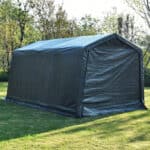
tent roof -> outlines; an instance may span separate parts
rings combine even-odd
[[[77,47],[86,47],[96,43],[99,42],[103,43],[105,41],[110,39],[114,37],[116,37],[120,40],[124,42],[128,45],[134,48],[139,50],[141,48],[139,48],[135,45],[123,38],[116,34],[99,34],[97,35],[83,36],[67,38],[54,39],[50,40],[37,41],[37,42],[30,44],[21,48],[16,49],[15,51],[37,51],[52,50],[68,48]]]
[[[103,38],[108,36],[111,34],[106,34],[102,35],[98,34],[99,35],[82,36],[69,38],[64,38],[48,40],[38,41],[34,43],[28,45],[21,48],[16,49],[16,51],[29,50],[37,50],[38,52],[38,50],[42,51],[40,50],[55,49],[61,48],[78,47],[84,47],[89,45],[97,41],[98,40],[103,39]]]

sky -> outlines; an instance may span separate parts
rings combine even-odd
[[[68,14],[69,19],[70,18],[75,17],[75,18],[79,18],[87,14],[91,14],[94,17],[101,17],[108,12],[114,8],[114,7],[117,8],[117,12],[120,13],[128,12],[133,13],[133,12],[127,5],[124,1],[125,0],[55,0],[57,4],[58,3],[63,3],[65,11],[66,10]]]
[[[74,18],[79,19],[87,14],[89,15],[89,14],[93,17],[95,17],[99,19],[105,17],[108,12],[113,11],[113,8],[116,8],[117,12],[117,13],[121,14],[125,14],[129,13],[135,16],[135,20],[139,26],[143,26],[143,28],[146,28],[145,22],[138,16],[135,13],[126,3],[125,0],[55,0],[56,5],[57,4],[61,4],[63,3],[64,8],[66,11],[68,15],[68,18]]]

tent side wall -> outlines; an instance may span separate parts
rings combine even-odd
[[[14,53],[11,67],[9,83],[8,87],[7,100],[12,100],[17,102],[21,102],[33,105],[38,105],[38,106],[47,108],[55,112],[68,115],[79,115],[80,100],[81,74],[82,50],[78,48],[79,49],[73,49],[68,51],[63,50],[55,52],[51,51],[44,51],[38,52],[34,51],[24,52],[16,52]]]
[[[86,78],[84,92],[84,99],[82,100],[83,108],[83,116],[91,116],[100,114],[104,114],[116,112],[120,112],[138,109],[144,106],[141,100],[143,96],[142,95],[142,83],[141,78],[142,72],[141,59],[142,55],[135,50],[135,49],[116,39],[111,39],[89,50],[89,54],[88,58],[87,67]]]

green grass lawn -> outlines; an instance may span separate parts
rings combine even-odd
[[[62,150],[75,150],[73,149],[81,150],[79,149],[88,150],[150,150],[150,110],[139,110],[131,112],[102,117],[87,118],[79,119],[72,118],[60,116],[55,114],[25,107],[13,104],[7,103],[1,100],[0,103],[0,150],[49,150],[53,149]],[[150,88],[145,88],[145,96],[146,106],[150,109]],[[7,87],[7,83],[0,83],[0,98],[5,97]]]

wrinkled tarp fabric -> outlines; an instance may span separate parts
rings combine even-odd
[[[59,54],[43,53],[25,53],[21,55],[19,53],[15,53],[12,63],[10,81],[9,79],[8,98],[24,101],[31,103],[36,103],[45,106],[61,109],[66,112],[75,114],[77,107],[77,99],[78,101],[81,79],[81,61],[82,51],[78,49],[78,50],[74,49],[73,51],[70,51]]]
[[[86,81],[84,91],[84,99],[82,100],[83,108],[83,116],[103,114],[115,111],[126,110],[130,110],[138,108],[141,104],[140,93],[140,68],[139,53],[122,43],[118,41],[113,40],[114,45],[112,47],[111,41],[104,43],[89,51],[88,60],[86,76]]]
[[[16,50],[14,52],[11,66],[10,75],[6,100],[18,102],[24,104],[26,103],[35,106],[44,107],[61,114],[81,117],[84,116],[90,116],[131,110],[143,108],[144,104],[143,72],[142,55],[141,50],[131,43],[117,35],[98,35],[94,36],[89,36],[43,41],[37,42]]]

